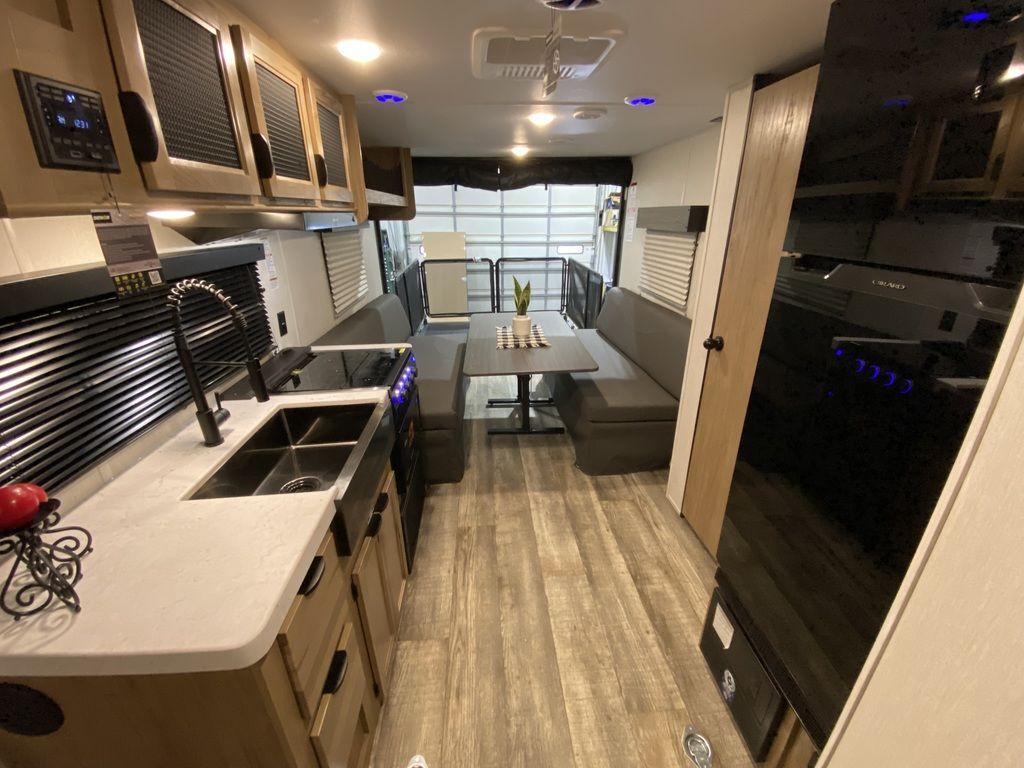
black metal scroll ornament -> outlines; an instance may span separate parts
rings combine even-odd
[[[45,610],[57,599],[74,612],[81,611],[80,599],[74,588],[82,576],[81,558],[92,550],[92,535],[82,527],[57,527],[61,519],[57,511],[61,503],[56,498],[40,503],[40,509],[33,521],[23,527],[0,534],[0,558],[13,552],[14,560],[9,574],[0,591],[0,609],[18,620]]]

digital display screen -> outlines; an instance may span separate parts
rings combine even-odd
[[[69,113],[63,112],[56,112],[53,116],[54,122],[56,127],[66,128],[71,131],[80,131],[89,132],[93,130],[94,126],[94,121],[83,109],[76,112]]]

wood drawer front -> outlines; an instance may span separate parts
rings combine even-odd
[[[337,640],[348,613],[348,587],[341,567],[332,535],[328,533],[318,550],[314,563],[322,562],[323,568],[318,584],[307,594],[296,597],[283,624],[278,639],[300,709],[307,722],[312,719],[320,699],[322,687],[337,645]]]
[[[364,706],[369,688],[372,684],[369,671],[365,666],[359,646],[361,640],[358,625],[350,622],[345,624],[337,651],[345,654],[345,671],[339,688],[333,693],[325,692],[321,697],[310,734],[321,768],[360,768],[368,763],[376,722]]]

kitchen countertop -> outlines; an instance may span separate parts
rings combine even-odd
[[[303,405],[380,402],[387,390],[363,390],[274,397],[269,402],[243,401],[230,403],[231,416],[221,428],[225,443],[213,448],[203,446],[198,425],[193,421],[171,439],[62,518],[62,524],[83,526],[92,533],[94,550],[82,559],[83,577],[76,587],[83,609],[76,614],[60,605],[19,621],[0,613],[0,676],[57,676],[180,673],[246,668],[261,659],[271,647],[308,568],[333,519],[339,487],[311,493],[186,501],[186,497],[214,472],[228,456],[278,409]]]

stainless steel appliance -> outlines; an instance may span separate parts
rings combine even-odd
[[[418,438],[420,419],[416,362],[411,347],[380,347],[328,348],[292,347],[283,349],[262,367],[271,396],[323,391],[384,388],[388,390],[395,436],[391,457],[399,498],[407,558],[411,569],[418,540],[425,491]],[[223,393],[222,400],[250,399],[254,394],[246,381],[240,381]]]

